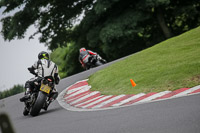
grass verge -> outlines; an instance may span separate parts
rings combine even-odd
[[[92,90],[100,91],[103,94],[107,95],[132,94],[136,94],[142,92],[146,93],[151,92],[158,92],[168,90],[172,91],[180,88],[191,87],[195,86],[200,84],[200,26],[194,29],[178,36],[167,40],[142,51],[136,54],[134,54],[123,60],[119,62],[115,63],[104,69],[97,72],[89,77],[89,83],[92,87]],[[129,79],[133,79],[137,85],[133,88]]]

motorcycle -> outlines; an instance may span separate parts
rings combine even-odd
[[[47,108],[51,102],[50,98],[52,98],[52,92],[54,88],[55,85],[53,81],[53,77],[50,76],[48,77],[41,78],[39,82],[34,82],[34,89],[32,90],[30,98],[26,101],[23,103],[25,103],[25,107],[23,113],[24,116],[28,115],[30,113],[31,116],[36,116],[40,113],[41,109],[47,110]]]
[[[88,70],[88,69],[103,65],[104,64],[108,62],[104,59],[103,59],[98,55],[92,55],[88,54],[83,57],[83,61],[85,65],[85,69]]]

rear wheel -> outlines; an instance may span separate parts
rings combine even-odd
[[[39,92],[39,93],[34,105],[33,106],[30,112],[30,115],[33,116],[37,116],[42,108],[44,104],[46,101],[47,95],[40,91]]]

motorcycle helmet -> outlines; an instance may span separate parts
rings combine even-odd
[[[86,49],[85,48],[81,48],[79,51],[79,52],[86,51]]]
[[[47,52],[43,51],[38,54],[38,59],[49,59],[49,54]]]

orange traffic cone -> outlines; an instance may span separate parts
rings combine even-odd
[[[131,79],[130,79],[132,86],[135,87],[136,85],[136,83]]]

